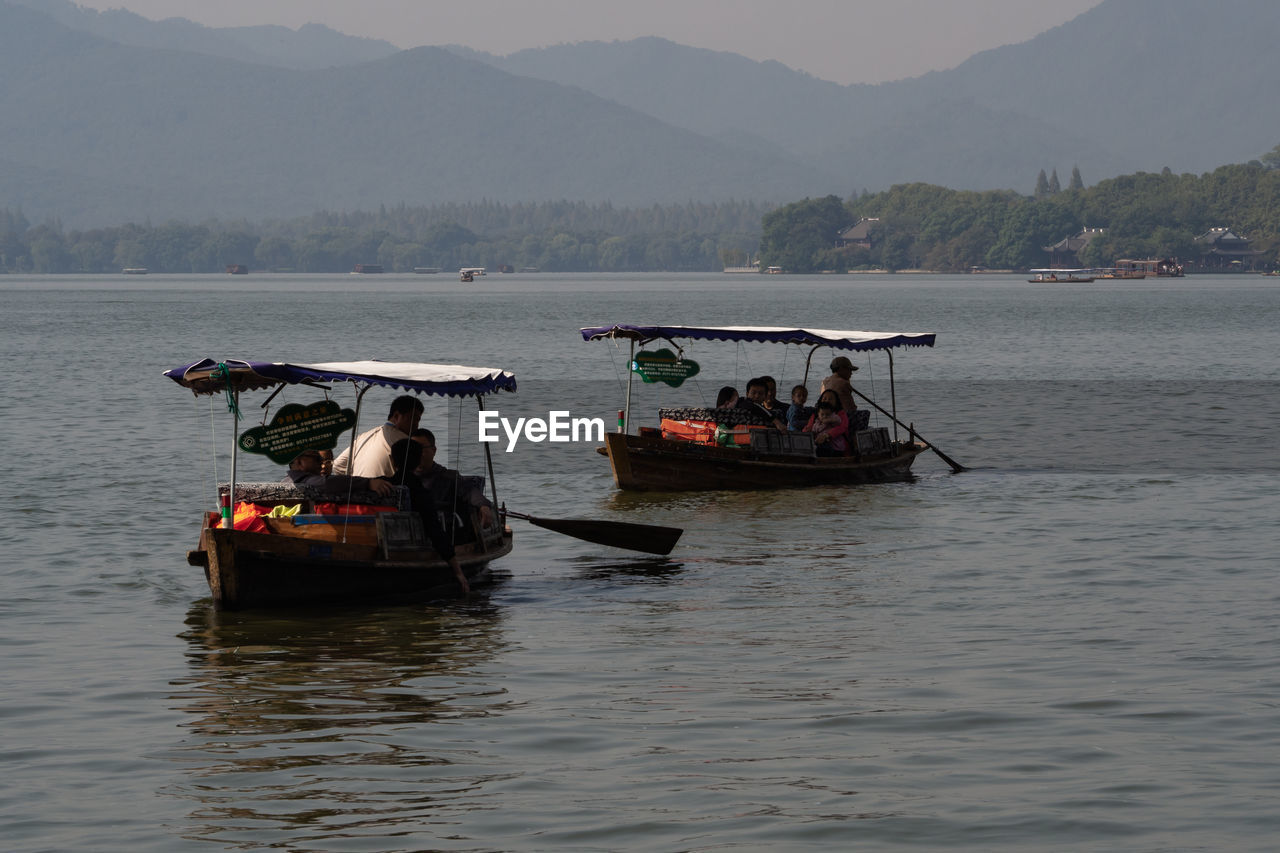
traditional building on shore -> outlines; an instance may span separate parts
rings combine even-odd
[[[873,247],[873,229],[880,224],[880,218],[862,218],[859,222],[841,232],[838,236],[836,242],[836,248],[854,247],[869,250]]]
[[[1201,268],[1205,270],[1223,271],[1252,269],[1257,258],[1262,252],[1253,250],[1249,239],[1237,234],[1227,227],[1215,227],[1194,239],[1203,247],[1200,262]]]
[[[1079,258],[1079,253],[1088,245],[1091,240],[1104,234],[1106,229],[1100,227],[1094,228],[1086,227],[1076,234],[1066,237],[1054,244],[1041,248],[1050,254],[1050,267],[1078,267],[1082,265]]]

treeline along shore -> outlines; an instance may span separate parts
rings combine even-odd
[[[554,202],[507,205],[484,201],[465,204],[384,208],[376,212],[322,213],[295,219],[258,224],[242,221],[214,221],[202,223],[128,224],[82,230],[64,230],[56,220],[33,225],[19,212],[0,209],[0,270],[11,273],[118,273],[125,268],[143,268],[155,273],[222,273],[229,265],[242,265],[253,270],[313,273],[351,272],[357,264],[378,264],[389,272],[412,272],[416,267],[455,270],[469,266],[528,268],[559,272],[687,271],[716,270],[747,258],[758,245],[762,217],[772,206],[756,202],[695,203],[630,209],[601,204]]]
[[[560,272],[716,271],[753,262],[795,273],[876,269],[960,272],[975,268],[1016,270],[1049,265],[1054,260],[1045,248],[1087,228],[1093,236],[1071,261],[1082,266],[1108,266],[1120,257],[1194,259],[1205,254],[1204,235],[1223,227],[1249,240],[1248,269],[1275,269],[1280,251],[1280,148],[1258,161],[1221,167],[1207,174],[1139,173],[1108,179],[1086,189],[1075,173],[1067,189],[1043,177],[1031,197],[1011,191],[959,191],[928,184],[902,184],[882,192],[799,200],[779,207],[759,202],[693,203],[632,209],[572,202],[505,204],[494,202],[387,208],[374,212],[328,213],[260,224],[241,221],[120,225],[67,231],[55,220],[32,225],[21,212],[0,208],[0,270],[9,273],[110,273],[133,267],[168,273],[214,273],[236,264],[255,270],[318,273],[350,272],[357,264],[376,264],[391,272],[478,266]],[[861,222],[856,239],[843,239]]]
[[[963,272],[974,268],[1016,270],[1047,266],[1055,260],[1046,248],[1087,229],[1092,237],[1069,262],[1090,267],[1111,266],[1117,258],[1175,258],[1193,262],[1207,253],[1206,235],[1224,228],[1249,240],[1249,251],[1241,265],[1254,269],[1274,269],[1280,252],[1280,150],[1280,145],[1261,161],[1224,166],[1206,174],[1138,173],[1105,180],[1085,189],[1076,173],[1067,190],[1041,176],[1036,194],[1027,196],[1010,191],[958,191],[927,184],[908,184],[845,201],[833,196],[790,203],[764,215],[759,258],[762,269],[774,266],[793,273],[870,269]],[[860,223],[862,227],[842,241],[841,236]]]

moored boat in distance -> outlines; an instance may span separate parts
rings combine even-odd
[[[379,274],[384,273],[384,267],[379,264],[356,264],[353,269],[353,274]]]
[[[1114,270],[1118,274],[1112,277],[1121,278],[1172,277],[1184,277],[1184,266],[1175,258],[1168,258],[1158,259],[1151,258],[1147,259],[1116,259]]]
[[[632,373],[674,386],[698,372],[697,365],[667,350],[635,353],[636,344],[683,339],[790,344],[809,348],[805,378],[807,384],[809,361],[819,348],[854,351],[883,351],[888,355],[890,396],[893,401],[893,348],[934,346],[933,333],[862,332],[778,327],[703,327],[618,324],[580,329],[584,341],[626,339],[630,344],[627,400],[618,432],[606,434],[603,452],[609,459],[616,487],[623,490],[668,491],[766,489],[835,484],[854,484],[909,480],[915,456],[932,449],[956,471],[965,470],[897,418],[895,401],[888,410],[854,389],[853,393],[890,419],[894,428],[871,428],[866,421],[851,425],[849,453],[828,455],[818,452],[812,433],[781,431],[751,420],[741,409],[659,409],[660,427],[643,427],[631,435],[630,386]]]
[[[1099,271],[1095,268],[1062,269],[1056,268],[1028,270],[1032,277],[1027,280],[1032,283],[1086,283],[1093,282]]]
[[[412,271],[416,274],[436,274],[441,272],[441,268],[435,267],[414,267]]]
[[[122,274],[129,275],[145,275],[149,273],[149,269],[144,267],[127,267],[122,269]]]
[[[486,268],[482,267],[464,267],[459,270],[460,278],[461,282],[472,282],[476,276],[486,276]]]
[[[226,274],[239,275],[247,275],[249,271],[247,265],[241,264],[227,264],[225,270]]]
[[[372,386],[395,388],[419,394],[479,398],[490,393],[515,390],[515,375],[502,369],[371,361],[309,364],[205,359],[167,371],[163,374],[198,395],[227,394],[237,418],[241,392],[269,391],[269,404],[283,387],[316,386],[325,392],[324,398],[304,406],[291,402],[280,407],[272,421],[240,432],[237,425],[232,431],[231,481],[217,488],[222,512],[204,512],[198,548],[187,553],[190,565],[202,567],[216,607],[228,609],[327,602],[419,599],[458,594],[459,587],[449,563],[430,545],[420,513],[411,510],[405,486],[396,486],[390,495],[354,491],[355,483],[333,490],[326,486],[299,486],[289,482],[237,483],[236,452],[260,453],[283,465],[305,451],[337,448],[339,435],[351,429],[352,445],[358,429],[356,413],[330,400],[331,386],[349,382],[359,401]],[[468,583],[482,578],[490,562],[511,552],[513,538],[504,513],[494,512],[487,527],[477,509],[452,527],[457,560]],[[461,478],[461,488],[484,489],[483,478]],[[493,508],[499,507],[495,487],[490,483]]]

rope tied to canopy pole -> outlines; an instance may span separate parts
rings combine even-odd
[[[219,362],[215,370],[211,372],[210,379],[223,380],[228,409],[238,422],[243,417],[239,407],[237,397],[233,390],[230,370],[225,363]]]

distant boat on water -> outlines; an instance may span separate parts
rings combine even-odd
[[[745,265],[728,265],[723,268],[723,272],[727,274],[739,274],[760,273],[760,265],[758,259],[752,259]]]
[[[225,273],[235,275],[248,275],[248,267],[243,264],[228,264],[225,269]]]
[[[131,275],[144,275],[149,273],[148,268],[142,267],[127,267],[122,269],[122,274]]]
[[[414,267],[412,271],[416,274],[436,274],[441,272],[441,268],[435,267]]]
[[[1089,283],[1095,280],[1097,271],[1091,268],[1069,269],[1048,268],[1046,269],[1033,269],[1028,272],[1033,276],[1027,280],[1032,283]]]
[[[383,266],[378,264],[356,264],[353,270],[353,273],[358,274],[379,274],[384,272]]]
[[[1158,277],[1184,277],[1184,266],[1174,258],[1150,259],[1120,259],[1115,262],[1114,271],[1120,274],[1113,276],[1119,278],[1142,278],[1147,276]]]

